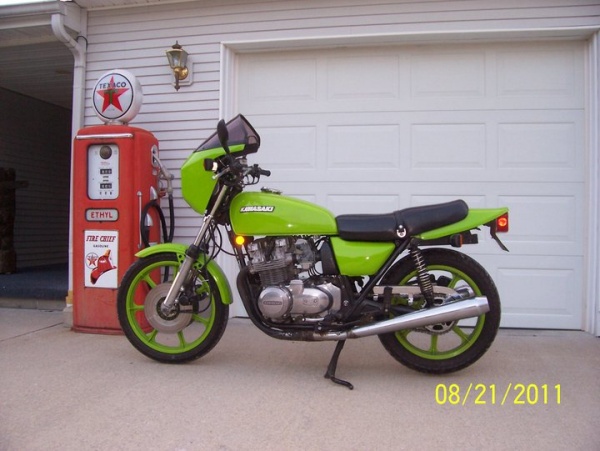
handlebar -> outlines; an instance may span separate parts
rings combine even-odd
[[[251,171],[252,171],[253,174],[257,174],[259,176],[264,176],[268,177],[271,175],[271,171],[260,168],[257,164],[254,164]]]
[[[261,176],[271,176],[271,171],[263,169],[256,164],[249,166],[243,162],[228,155],[224,160],[224,166],[219,172],[219,165],[216,161],[208,159],[204,161],[204,166],[205,170],[215,172],[213,179],[218,179],[228,174],[232,174],[237,181],[243,181],[244,178],[249,177],[256,180],[251,183],[246,184],[252,184],[257,183]]]

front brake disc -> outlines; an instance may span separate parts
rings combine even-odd
[[[163,302],[166,298],[172,283],[161,283],[153,288],[146,297],[144,303],[144,310],[146,318],[152,327],[160,332],[169,333],[179,332],[189,325],[192,320],[192,312],[181,312],[179,303],[176,303],[173,308],[168,314],[164,314],[161,309]]]

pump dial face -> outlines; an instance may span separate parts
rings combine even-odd
[[[102,159],[107,160],[112,156],[112,150],[110,146],[105,145],[101,147],[99,151],[99,155]]]
[[[119,195],[119,148],[117,144],[95,144],[88,147],[88,197],[93,200],[117,199]]]

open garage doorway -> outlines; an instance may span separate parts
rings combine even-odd
[[[0,221],[5,230],[2,234],[2,255],[7,259],[0,274],[0,306],[47,308],[51,301],[64,303],[68,288],[70,177],[73,76],[74,59],[69,49],[55,38],[48,26],[26,27],[20,21],[21,28],[2,28],[0,43],[0,98],[0,168],[14,172],[14,181],[6,180],[2,191],[5,211],[0,214]],[[12,221],[11,236],[7,233]],[[10,20],[7,13],[2,20]]]

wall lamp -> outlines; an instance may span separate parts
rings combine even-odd
[[[180,81],[184,80],[188,77],[189,73],[187,66],[188,53],[178,44],[178,41],[175,42],[177,43],[173,45],[171,49],[167,50],[166,52],[170,67],[174,74],[175,78],[175,89],[179,91],[180,85]]]

